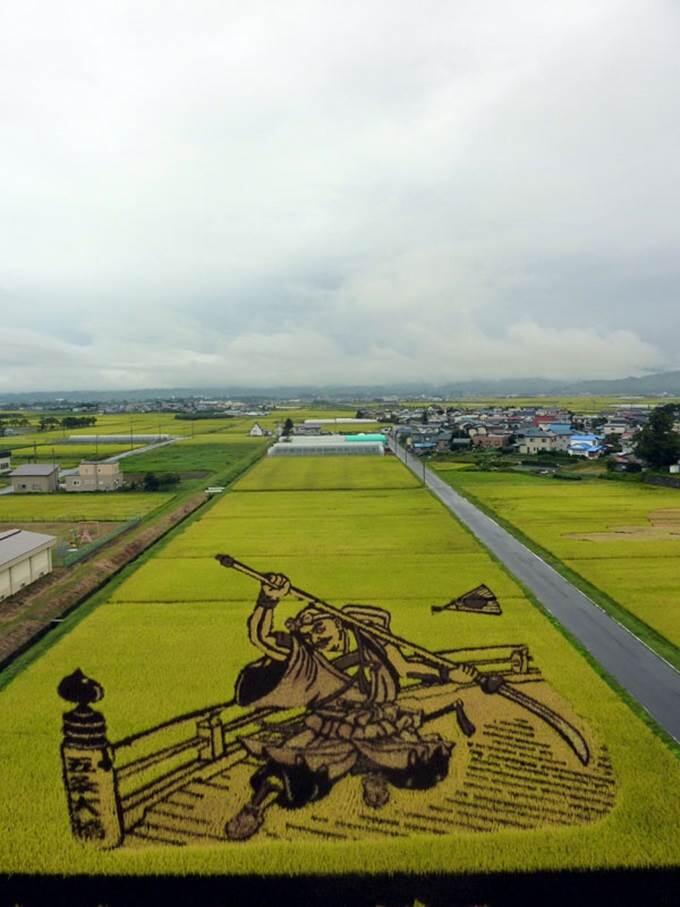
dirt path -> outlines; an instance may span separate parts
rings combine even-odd
[[[58,568],[25,590],[5,600],[0,608],[0,669],[5,667],[70,612],[142,553],[206,502],[205,494],[199,493],[189,498],[173,510],[161,515],[150,523],[142,524],[118,537],[109,545],[70,568]]]

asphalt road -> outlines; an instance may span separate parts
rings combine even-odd
[[[393,447],[396,454],[474,534],[536,597],[555,618],[600,664],[676,741],[680,742],[680,673],[660,657],[508,532],[447,484],[414,455],[405,455],[405,449]]]

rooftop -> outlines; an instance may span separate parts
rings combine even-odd
[[[42,546],[55,544],[57,540],[54,536],[17,529],[11,529],[0,532],[0,567],[34,551]]]
[[[337,446],[338,444],[344,445],[348,443],[346,435],[338,434],[330,435],[307,435],[291,436],[289,441],[280,440],[277,444],[290,444],[299,447]],[[374,441],[370,441],[367,435],[366,439],[350,442],[354,446],[363,443],[377,443]]]
[[[19,477],[24,476],[49,476],[59,469],[58,464],[25,464],[15,468],[10,475]]]

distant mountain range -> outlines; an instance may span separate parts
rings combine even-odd
[[[571,382],[539,378],[513,378],[497,380],[472,380],[437,384],[395,383],[391,385],[359,386],[344,385],[259,387],[231,386],[200,388],[158,388],[117,391],[88,390],[53,392],[0,393],[0,407],[3,403],[16,404],[38,402],[134,402],[193,398],[234,399],[247,401],[300,398],[306,401],[339,399],[354,400],[386,396],[438,396],[446,398],[485,396],[541,396],[622,395],[626,396],[665,395],[680,396],[680,369],[641,377],[629,377],[617,379],[593,379]]]

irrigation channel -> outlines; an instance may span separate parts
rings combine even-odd
[[[543,606],[599,663],[605,671],[621,685],[673,739],[680,743],[680,673],[563,577],[558,572],[430,470],[423,461],[392,440],[389,446],[404,463],[473,534],[500,560],[511,573],[533,593]]]

